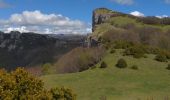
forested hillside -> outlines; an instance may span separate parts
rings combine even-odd
[[[10,32],[12,33],[6,33],[0,32],[0,67],[3,68],[10,70],[14,69],[21,66],[23,67],[36,66],[41,65],[47,63],[51,63],[57,61],[59,57],[76,47],[83,46],[85,39],[86,36],[78,35],[72,35],[68,36],[62,35],[54,35],[56,36],[47,35],[32,33],[22,33],[15,31]]]

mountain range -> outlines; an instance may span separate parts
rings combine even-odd
[[[22,33],[15,31],[11,31],[13,32],[7,33],[0,32],[0,64],[1,68],[5,68],[9,70],[15,69],[17,67],[35,66],[37,65],[44,64],[44,63],[56,61],[59,57],[72,49],[79,46],[83,46],[85,39],[86,36],[80,35],[65,35],[61,34],[57,35],[48,34],[48,35],[33,33]]]

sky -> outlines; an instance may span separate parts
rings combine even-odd
[[[35,32],[45,34],[83,34],[89,33],[91,32],[92,12],[94,9],[102,7],[109,8],[109,9],[130,14],[137,16],[156,16],[160,18],[170,16],[170,0],[0,0],[0,31],[8,32],[12,31],[29,32]]]

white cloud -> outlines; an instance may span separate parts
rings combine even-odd
[[[134,4],[134,0],[110,0],[111,2],[115,2],[119,4],[126,5],[130,5]]]
[[[4,20],[0,19],[0,28],[6,32],[14,30],[21,31],[21,32],[30,31],[35,32],[48,34],[47,33],[53,34],[51,33],[57,34],[78,33],[87,33],[92,31],[88,29],[92,27],[86,23],[83,22],[79,20],[71,20],[71,19],[60,14],[46,14],[39,12],[41,11],[35,10],[37,11],[24,11],[20,14],[12,14],[10,18],[6,20]],[[7,27],[2,27],[4,26],[9,26]]]
[[[22,27],[15,27],[17,28],[12,27],[8,27],[5,32],[8,33],[12,31],[16,31],[25,32],[29,32],[26,28],[25,26],[20,26]]]
[[[169,17],[167,16],[169,15],[162,15],[160,16],[161,15],[155,17],[162,19],[161,18]]]
[[[144,17],[145,15],[142,13],[138,11],[134,11],[129,14],[140,17]]]
[[[0,8],[7,8],[11,6],[7,3],[1,0],[0,1]]]

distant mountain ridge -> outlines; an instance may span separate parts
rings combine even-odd
[[[22,33],[15,31],[10,32],[12,33],[6,33],[0,32],[0,68],[5,68],[10,70],[20,66],[26,67],[24,66],[32,66],[41,64],[49,62],[52,62],[56,60],[62,55],[72,49],[79,46],[82,46],[85,40],[85,36],[77,36],[79,37],[73,35],[67,36],[61,35],[63,36],[57,35],[55,35],[55,37],[51,35],[38,34],[34,33]]]

